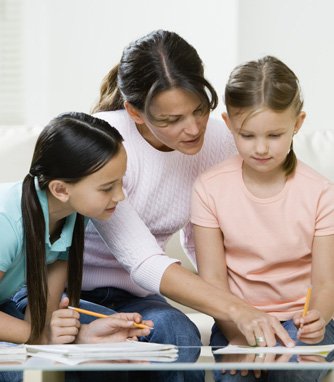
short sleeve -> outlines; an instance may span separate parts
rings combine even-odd
[[[315,236],[323,236],[330,235],[334,234],[334,184],[328,182],[324,188],[320,196],[318,204],[316,221],[315,226]]]
[[[61,260],[68,261],[69,254],[69,250],[61,252],[59,252],[58,258],[56,259]]]
[[[192,195],[191,206],[191,222],[194,224],[205,227],[214,228],[219,228],[219,223],[216,216],[212,203],[210,203],[210,196],[204,185],[204,181],[201,175],[195,182],[193,189]]]
[[[11,267],[15,260],[19,251],[19,249],[22,245],[22,239],[20,244],[17,234],[11,222],[6,215],[0,213],[0,239],[1,237],[0,244],[0,271],[5,272]]]

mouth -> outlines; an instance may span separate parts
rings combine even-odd
[[[105,210],[106,212],[111,214],[112,213],[115,211],[116,207],[115,205],[114,207],[110,208],[108,208]]]
[[[254,157],[253,158],[254,160],[260,162],[266,162],[272,159],[271,158],[271,157],[262,158]]]
[[[183,144],[188,145],[193,145],[197,144],[201,141],[202,137],[202,135],[199,135],[199,136],[191,140],[188,140],[182,141]]]

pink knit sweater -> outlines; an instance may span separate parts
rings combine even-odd
[[[172,234],[183,228],[185,250],[194,262],[194,252],[191,238],[190,213],[190,203],[192,187],[197,176],[210,166],[236,153],[232,137],[222,121],[209,119],[204,145],[197,155],[186,155],[177,151],[167,152],[158,151],[143,139],[132,120],[124,110],[99,113],[95,116],[105,120],[118,129],[123,136],[128,158],[128,165],[123,187],[128,198],[119,204],[113,216],[108,222],[94,221],[88,224],[86,235],[83,283],[83,290],[89,290],[97,287],[112,286],[131,292],[139,297],[154,293],[159,293],[161,278],[167,267],[178,260],[170,258],[164,254],[165,244]]]

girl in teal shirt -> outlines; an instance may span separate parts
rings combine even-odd
[[[67,113],[54,118],[42,131],[37,141],[29,173],[21,183],[0,184],[0,341],[19,343],[66,343],[75,341],[81,329],[77,312],[71,311],[64,319],[50,325],[51,318],[58,310],[62,293],[66,287],[70,305],[78,305],[81,286],[84,239],[84,231],[88,218],[106,220],[111,216],[118,202],[124,199],[122,187],[122,178],[126,169],[126,154],[120,133],[106,122],[83,113]],[[118,340],[139,335],[146,335],[149,329],[133,329],[133,321],[140,322],[141,318],[138,313],[115,315],[107,319],[110,327],[110,340],[114,338]],[[9,298],[25,284],[27,285],[29,305],[23,318]],[[100,325],[98,319],[91,330],[97,331],[105,331],[106,321]]]

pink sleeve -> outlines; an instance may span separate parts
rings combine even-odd
[[[205,188],[202,176],[200,176],[196,181],[194,185],[192,196],[191,205],[191,223],[201,226],[213,228],[218,228],[219,226],[213,202],[210,198],[209,192]]]
[[[323,236],[330,235],[334,234],[334,185],[328,182],[324,188],[321,194],[319,199],[317,212],[317,216],[315,224],[315,236]]]

